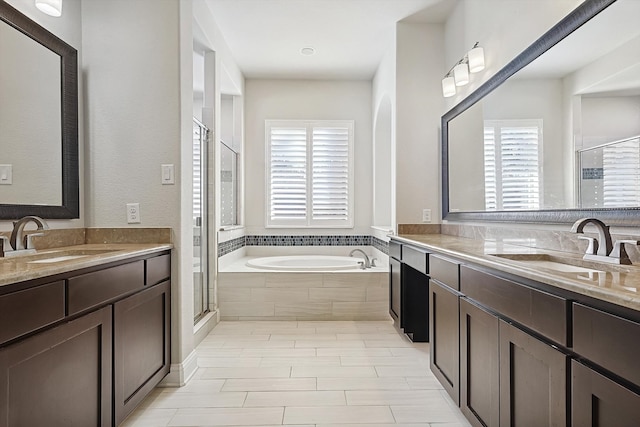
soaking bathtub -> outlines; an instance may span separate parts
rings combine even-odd
[[[245,263],[249,267],[265,270],[292,271],[302,272],[305,271],[337,271],[344,270],[361,269],[362,258],[358,257],[318,255],[293,255],[289,256],[276,256],[253,258]]]

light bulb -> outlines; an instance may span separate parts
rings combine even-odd
[[[48,15],[55,17],[60,17],[62,13],[62,0],[35,0],[35,5],[39,10]]]
[[[456,65],[453,70],[455,83],[456,86],[461,86],[465,85],[469,83],[469,70],[466,63],[463,62]]]
[[[479,72],[485,68],[484,51],[482,47],[476,46],[468,52],[468,58],[469,72],[474,73]]]
[[[456,89],[455,82],[453,76],[449,75],[448,75],[443,78],[442,82],[442,86],[443,96],[446,97],[450,97],[456,94]]]

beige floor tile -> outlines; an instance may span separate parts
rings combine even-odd
[[[211,367],[256,367],[261,366],[261,358],[254,358],[234,357],[230,358],[218,357],[214,357],[198,356],[198,366],[202,368]]]
[[[281,425],[284,408],[186,408],[184,409],[179,409],[171,420],[168,426],[198,426],[202,427],[211,426],[232,426],[275,425]]]
[[[466,421],[460,412],[456,411],[449,407],[442,397],[431,400],[418,406],[390,406],[394,417],[397,423],[423,422],[432,423],[460,423],[466,426],[470,426]]]
[[[342,406],[346,405],[345,394],[341,391],[287,391],[279,392],[272,391],[268,392],[249,392],[243,407],[273,407],[316,406]]]
[[[276,334],[272,334],[269,339],[275,341],[282,340],[307,340],[311,339],[314,341],[318,340],[325,341],[325,340],[332,341],[336,341],[336,334],[321,334],[315,333],[310,336],[309,334],[281,334],[283,335]]]
[[[243,357],[316,357],[316,348],[247,348],[242,350],[241,355]]]
[[[248,341],[237,340],[233,341],[225,341],[222,348],[240,348],[249,349],[272,348],[293,348],[295,344],[295,341],[280,340],[276,341]]]
[[[355,357],[344,356],[340,358],[342,366],[397,366],[401,367],[414,366],[420,366],[424,367],[429,365],[429,361],[424,359],[407,357],[379,356],[381,357],[370,356],[366,357],[367,356]]]
[[[359,357],[378,357],[391,356],[389,349],[383,348],[377,348],[373,349],[369,348],[319,348],[316,350],[318,356],[336,356]]]
[[[263,367],[251,368],[244,367],[240,368],[200,368],[199,371],[203,371],[200,379],[221,379],[244,378],[289,378],[291,369],[287,367]]]
[[[156,388],[161,392],[180,393],[215,393],[220,391],[224,383],[224,380],[198,380],[192,379],[185,385],[181,387],[160,387]]]
[[[220,348],[200,347],[200,346],[196,349],[196,353],[198,357],[222,357],[226,358],[231,357],[239,357],[243,353],[244,349],[240,348],[232,348],[234,349],[226,348]]]
[[[414,343],[414,345],[410,347],[394,348],[390,348],[389,350],[393,356],[397,356],[402,357],[402,356],[411,357],[422,357],[429,358],[429,351],[428,346],[426,349],[416,348]]]
[[[291,378],[356,378],[377,377],[374,367],[347,367],[303,366],[295,366],[291,368]]]
[[[177,409],[144,409],[143,411],[139,410],[132,413],[121,425],[121,427],[156,427],[167,426],[170,421],[176,413]]]
[[[221,390],[222,392],[245,391],[289,391],[316,390],[316,378],[272,378],[268,379],[262,378],[252,378],[248,379],[230,379],[226,380]]]
[[[439,424],[432,426],[428,423],[412,423],[408,424],[402,423],[403,424],[391,423],[386,423],[380,424],[376,423],[374,427],[454,427],[447,424]],[[315,427],[360,427],[360,426],[352,424],[316,424]],[[291,427],[290,425],[286,427]]]
[[[408,347],[412,347],[412,343],[408,340],[399,337],[394,339],[380,340],[364,340],[365,347],[370,348],[395,348]]]
[[[221,407],[242,407],[247,395],[247,392],[221,393],[178,393],[154,392],[145,400],[144,405],[150,408],[165,409]]]
[[[267,334],[263,333],[259,334],[251,333],[246,334],[222,335],[211,335],[207,337],[203,340],[201,344],[205,345],[209,343],[226,342],[233,342],[240,341],[244,342],[249,341],[267,341],[271,339],[271,334]]]
[[[263,358],[261,359],[260,366],[264,367],[275,366],[341,366],[340,358],[336,356],[332,357],[285,357]]]
[[[348,406],[349,405],[364,405],[375,406],[382,405],[417,406],[434,399],[438,399],[442,397],[439,390],[360,390],[356,391],[345,391]]]
[[[404,378],[395,378],[391,377],[389,378],[317,378],[317,389],[320,390],[401,390],[410,390],[409,386]]]
[[[430,376],[434,375],[430,371],[428,365],[420,366],[376,366],[376,372],[379,377],[421,377]]]
[[[321,340],[299,340],[295,342],[295,348],[364,348],[365,346],[364,341],[360,340],[341,341]]]
[[[377,332],[363,333],[362,332],[356,333],[336,333],[337,340],[382,340],[386,341],[395,340],[405,340],[400,335],[393,331],[386,333]]]
[[[407,377],[405,378],[407,382],[412,390],[421,390],[438,389],[442,389],[443,387],[433,375],[429,376],[421,377]]]
[[[258,334],[262,334],[267,333],[272,335],[270,336],[297,335],[306,336],[308,340],[310,335],[316,336],[316,328],[310,328],[284,327],[280,328],[276,327],[271,327],[269,328],[255,329],[254,333]]]
[[[388,406],[331,406],[329,407],[285,407],[284,420],[283,424],[304,423],[355,423],[369,425],[380,423],[394,423],[394,418]]]

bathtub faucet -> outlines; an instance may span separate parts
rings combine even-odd
[[[364,259],[364,267],[362,268],[371,268],[371,264],[370,260],[368,256],[363,250],[359,249],[353,249],[349,254],[350,258],[356,252],[360,252],[362,255]]]

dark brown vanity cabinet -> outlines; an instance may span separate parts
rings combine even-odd
[[[170,300],[170,281],[165,282],[117,302],[114,305],[114,377],[116,378],[114,394],[115,400],[115,418],[118,425],[132,411],[169,371],[169,339],[170,318],[169,314]]]
[[[459,334],[460,327],[459,322],[459,274],[459,263],[431,254],[429,258],[430,274],[431,279],[429,287],[429,310],[431,314],[429,323],[430,331],[430,368],[454,401],[459,404],[460,347]]]
[[[404,333],[414,342],[425,342],[429,340],[429,279],[427,275],[428,271],[428,255],[426,251],[412,246],[401,244],[392,240],[389,244],[389,313],[392,318],[397,329]]]
[[[499,318],[485,309],[464,298],[460,298],[460,409],[473,426],[495,427],[499,426],[500,407],[499,380]]]
[[[0,349],[0,425],[8,427],[35,426],[60,427],[112,426],[112,308],[108,306],[84,316],[32,336]]]
[[[41,312],[25,320],[18,306],[13,307],[17,321],[0,324],[0,400],[0,427],[39,426],[81,427],[92,426],[108,427],[119,424],[124,418],[169,371],[170,273],[170,254],[166,252],[117,263],[59,274],[48,284],[46,278],[4,286],[1,290],[0,305],[25,303],[24,313],[33,313],[40,306]]]

